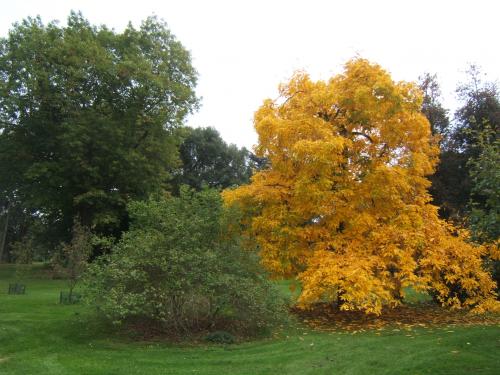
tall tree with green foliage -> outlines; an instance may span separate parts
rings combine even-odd
[[[217,130],[210,127],[204,128],[184,128],[187,135],[180,147],[180,156],[182,163],[182,167],[177,170],[175,179],[174,180],[177,191],[183,183],[197,190],[201,190],[203,186],[220,189],[243,184],[248,183],[255,163],[251,157],[251,153],[245,148],[239,148],[233,144],[228,145],[221,137]]]
[[[481,154],[476,158],[471,160],[469,165],[471,169],[471,176],[473,183],[471,199],[471,213],[470,221],[471,227],[477,239],[483,242],[490,242],[500,239],[500,140],[496,139],[495,141],[483,144]]]
[[[458,87],[457,92],[463,104],[456,112],[456,125],[452,137],[454,143],[454,147],[459,151],[465,153],[469,158],[478,156],[482,152],[480,145],[483,141],[479,137],[489,136],[485,141],[490,142],[498,137],[500,130],[500,93],[496,84],[485,80],[481,78],[482,74],[479,68],[475,65],[471,65],[468,71],[468,81]],[[484,131],[489,129],[486,135]]]
[[[470,177],[472,182],[471,197],[469,204],[470,213],[469,218],[469,225],[474,238],[478,242],[491,244],[491,250],[489,258],[485,260],[492,270],[492,274],[497,284],[497,290],[500,290],[500,141],[491,128],[487,127],[478,135],[478,148],[481,150],[479,156],[469,159]]]
[[[448,111],[443,106],[441,102],[441,92],[436,73],[432,75],[426,72],[423,76],[419,77],[419,86],[423,93],[422,111],[429,121],[431,128],[432,135],[437,135],[441,136],[440,143],[444,143],[447,139],[446,135],[449,133],[450,123],[448,115]]]
[[[440,214],[445,218],[463,221],[469,213],[469,201],[473,198],[477,204],[481,204],[478,193],[472,193],[475,189],[475,182],[471,175],[472,161],[478,158],[482,151],[482,146],[485,142],[494,143],[500,128],[500,98],[498,90],[495,84],[481,79],[481,71],[473,64],[468,71],[468,79],[466,83],[459,86],[457,92],[462,105],[456,112],[454,120],[451,125],[446,112],[439,100],[440,93],[436,77],[429,74],[424,75],[420,80],[420,87],[424,93],[424,99],[422,110],[430,122],[433,133],[440,137],[440,161],[434,175],[431,176],[432,186],[430,190],[435,204],[440,206]],[[481,139],[488,128],[489,139]]]
[[[447,166],[449,173],[453,173],[462,181],[461,185],[456,185],[456,189],[460,189],[461,194],[456,203],[459,213],[470,213],[470,203],[475,210],[486,208],[487,194],[483,194],[484,174],[478,168],[488,166],[490,158],[486,155],[490,154],[498,140],[498,136],[500,129],[500,93],[496,85],[481,78],[481,72],[477,66],[472,65],[468,71],[468,81],[458,87],[457,92],[463,104],[457,111],[455,115],[455,126],[450,137],[451,144],[450,151],[455,154],[455,163]],[[494,173],[490,168],[488,173]],[[490,181],[490,176],[486,180]]]
[[[456,212],[455,203],[458,200],[457,195],[461,194],[462,188],[459,186],[466,180],[454,169],[449,166],[456,164],[456,159],[462,157],[450,149],[450,134],[452,130],[447,110],[443,106],[441,102],[441,92],[437,76],[426,72],[423,76],[419,77],[419,86],[423,93],[422,113],[426,116],[431,126],[431,130],[435,142],[439,143],[440,147],[440,160],[437,166],[434,174],[430,176],[432,184],[429,190],[432,196],[434,204],[440,207],[440,215],[446,218],[448,218]]]
[[[69,238],[74,217],[80,217],[84,225],[101,234],[116,236],[126,225],[126,203],[132,199],[141,199],[165,187],[170,177],[168,172],[178,161],[178,130],[186,116],[197,107],[198,101],[194,92],[197,74],[191,64],[190,54],[172,34],[163,22],[154,17],[147,18],[138,29],[129,24],[121,34],[104,26],[94,27],[79,13],[70,13],[66,27],[54,22],[44,25],[40,18],[29,18],[13,26],[7,37],[0,40],[0,192],[7,199],[20,201],[39,216],[56,235],[57,241]]]

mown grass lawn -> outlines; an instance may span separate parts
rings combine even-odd
[[[500,374],[500,326],[440,327],[393,330],[389,328],[354,334],[347,332],[320,332],[297,323],[278,332],[271,338],[228,346],[204,345],[178,345],[156,342],[136,342],[129,337],[112,333],[92,321],[88,310],[80,305],[66,306],[58,304],[59,291],[66,289],[63,281],[38,278],[27,280],[26,295],[11,296],[7,294],[8,283],[14,279],[12,266],[0,266],[0,374],[215,374],[451,374]]]

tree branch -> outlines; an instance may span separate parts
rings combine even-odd
[[[352,131],[351,134],[356,135],[362,136],[366,138],[368,140],[373,144],[374,142],[372,138],[368,135],[364,133],[355,131]]]
[[[303,92],[305,91],[299,90],[297,91],[288,97],[281,105],[282,106],[284,105],[290,100],[298,94],[301,93],[305,93]]]
[[[138,140],[134,147],[132,148],[137,149],[139,146],[145,139],[148,135],[149,134],[149,130],[146,130]]]

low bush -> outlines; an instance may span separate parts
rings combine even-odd
[[[255,333],[283,319],[286,315],[282,296],[263,272],[254,253],[240,249],[240,235],[228,224],[236,221],[237,212],[224,209],[219,192],[207,190],[197,193],[183,189],[178,197],[171,197],[133,203],[128,207],[132,225],[109,255],[101,257],[89,267],[85,279],[85,292],[87,301],[99,307],[98,311],[116,324],[131,323],[137,327],[160,329],[165,332],[183,333],[204,330],[225,329],[235,332]]]
[[[205,338],[206,341],[218,344],[231,344],[235,343],[236,340],[234,336],[228,332],[224,331],[216,331],[207,335]]]

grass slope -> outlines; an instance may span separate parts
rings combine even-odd
[[[65,288],[64,282],[56,280],[32,279],[26,281],[27,295],[7,296],[8,282],[14,279],[12,267],[0,265],[0,374],[121,374],[356,374],[498,374],[500,367],[500,326],[489,326],[418,329],[410,331],[390,329],[353,334],[345,332],[319,332],[298,324],[277,333],[273,338],[224,347],[206,345],[184,346],[153,342],[135,342],[128,338],[109,333],[97,324],[88,320],[89,313],[81,306],[63,306],[58,304],[59,291]]]

